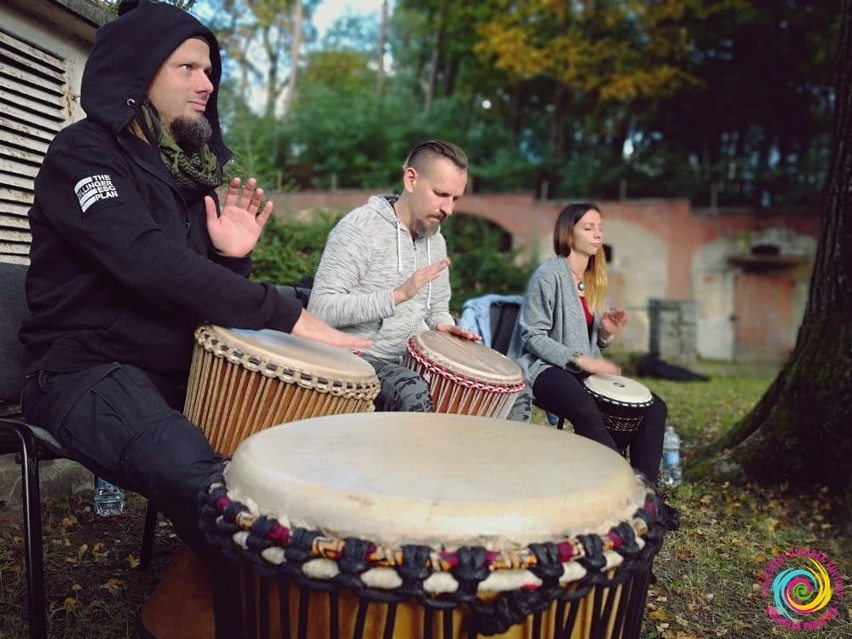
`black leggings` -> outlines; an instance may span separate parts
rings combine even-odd
[[[588,392],[578,377],[564,369],[549,366],[538,375],[533,386],[533,394],[538,405],[545,410],[571,421],[576,434],[589,438],[618,451],[615,441],[605,426],[602,416],[594,399]],[[656,484],[662,452],[663,438],[667,413],[667,405],[657,396],[652,394],[654,399],[652,405],[645,410],[644,420],[630,448],[630,464]]]

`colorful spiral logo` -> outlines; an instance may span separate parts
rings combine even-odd
[[[836,606],[830,607],[832,600],[842,595],[842,578],[835,564],[818,551],[804,548],[796,548],[777,557],[767,565],[764,576],[763,591],[768,601],[767,612],[772,619],[786,628],[793,630],[812,630],[820,628],[838,614]]]

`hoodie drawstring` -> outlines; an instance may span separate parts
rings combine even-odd
[[[431,309],[432,282],[430,281],[428,285],[427,303],[426,305],[427,309]],[[429,237],[427,237],[427,265],[431,265],[431,246]]]
[[[397,246],[398,268],[398,272],[401,273],[402,271],[402,267],[401,258],[402,260],[401,251],[401,243],[400,236],[401,230],[398,218],[396,222],[396,226],[397,234],[396,232]]]

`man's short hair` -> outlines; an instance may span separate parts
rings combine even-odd
[[[409,152],[403,165],[403,170],[413,168],[419,172],[422,172],[424,166],[437,158],[442,157],[448,159],[458,168],[466,171],[468,168],[468,160],[463,150],[458,146],[450,142],[442,140],[428,140],[417,145]]]

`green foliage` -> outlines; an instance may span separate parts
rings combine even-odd
[[[311,221],[300,221],[272,216],[267,223],[259,241],[252,254],[254,267],[252,278],[258,281],[293,285],[306,276],[313,277],[319,264],[328,234],[341,216],[326,212],[317,212]]]
[[[330,30],[318,46],[307,22],[295,104],[284,117],[252,118],[244,99],[252,86],[267,89],[270,78],[248,57],[250,37],[241,18],[226,11],[245,2],[206,0],[196,6],[218,7],[214,26],[223,36],[226,59],[238,58],[241,73],[226,112],[228,139],[242,165],[264,178],[264,184],[301,188],[387,188],[398,180],[400,160],[411,146],[429,137],[449,138],[463,146],[471,160],[471,182],[474,192],[547,191],[548,198],[617,197],[625,186],[627,197],[689,197],[697,204],[736,205],[760,207],[812,204],[822,187],[829,156],[834,93],[831,72],[839,21],[834,5],[806,0],[770,0],[758,6],[750,0],[610,0],[593,3],[567,3],[554,0],[490,0],[474,3],[455,3],[442,0],[396,0],[383,39],[376,26],[349,15]],[[392,61],[386,75],[381,75],[376,64],[380,40]],[[317,2],[306,3],[306,21]]]

